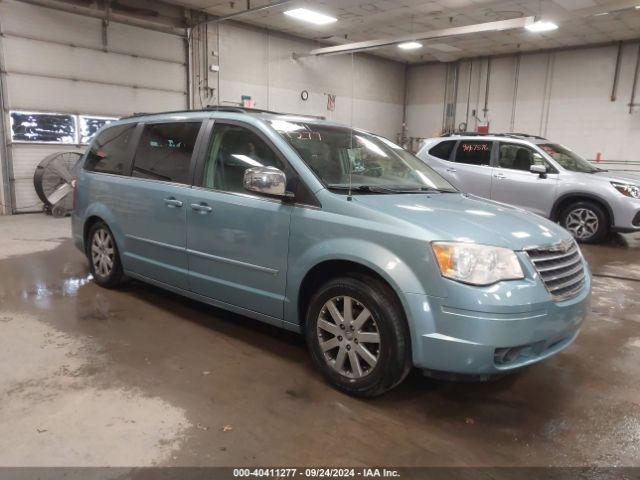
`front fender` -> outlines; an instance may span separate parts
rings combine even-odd
[[[297,324],[302,323],[298,316],[298,306],[300,287],[306,274],[318,265],[326,261],[347,261],[359,264],[375,272],[393,288],[406,311],[408,307],[403,293],[410,293],[425,294],[425,289],[423,283],[407,263],[403,262],[396,254],[384,247],[369,241],[350,238],[335,238],[314,243],[311,247],[295,256],[295,261],[289,264],[287,276],[287,289],[284,316],[285,321]]]

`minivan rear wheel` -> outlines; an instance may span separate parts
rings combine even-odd
[[[124,275],[118,249],[112,233],[108,227],[104,222],[98,221],[92,225],[88,232],[86,245],[88,258],[91,272],[95,282],[99,285],[106,288],[113,288],[119,285],[124,280]]]
[[[570,232],[577,241],[584,243],[599,243],[604,240],[609,231],[609,224],[608,217],[603,208],[593,202],[585,201],[581,201],[572,204],[563,210],[560,216],[560,222],[562,226]]]
[[[377,280],[363,275],[351,277],[342,277],[329,280],[315,293],[310,302],[306,319],[306,339],[314,363],[332,385],[343,392],[356,396],[371,397],[379,395],[399,384],[407,375],[411,367],[410,338],[401,308],[389,290]]]

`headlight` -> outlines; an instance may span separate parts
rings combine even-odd
[[[611,182],[612,186],[618,190],[619,192],[628,197],[636,198],[640,198],[640,186],[631,184],[626,184],[614,182]]]
[[[503,280],[524,279],[523,272],[516,255],[513,251],[505,248],[467,243],[441,242],[433,242],[431,245],[439,265],[440,270],[443,276],[451,279],[470,284],[479,285],[488,285]]]

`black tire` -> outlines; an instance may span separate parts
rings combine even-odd
[[[97,221],[91,226],[85,239],[86,253],[88,259],[91,272],[95,282],[102,287],[107,288],[114,288],[121,284],[125,278],[119,253],[114,237],[111,231],[105,223],[101,221]],[[106,235],[110,242],[105,245],[105,250],[99,253],[109,254],[108,246],[110,245],[113,251],[112,258],[112,265],[106,274],[104,272],[93,258],[92,247],[96,238],[100,238],[102,235]]]
[[[559,220],[561,225],[571,233],[578,242],[589,244],[601,243],[608,235],[610,228],[610,220],[608,215],[604,208],[594,202],[586,201],[579,201],[571,204],[562,211]],[[579,212],[589,212],[586,214],[595,216],[598,222],[597,227],[594,232],[584,237],[585,233],[584,227],[575,227],[575,222],[571,222]]]
[[[361,274],[331,279],[321,286],[311,299],[306,316],[306,339],[314,364],[334,387],[350,395],[362,397],[372,397],[380,395],[402,382],[411,369],[411,357],[410,336],[401,306],[389,288],[377,279]],[[354,352],[346,353],[347,357],[344,361],[344,375],[331,366],[320,345],[321,341],[327,341],[321,337],[325,332],[317,329],[322,310],[324,319],[328,314],[325,304],[332,299],[339,303],[345,296],[352,298],[354,320],[365,307],[371,312],[371,319],[362,327],[369,331],[351,332],[354,337],[340,339],[340,345],[326,352],[328,356],[335,354],[334,365],[340,352],[348,347],[344,343],[354,347]],[[361,356],[355,361],[362,364],[362,371],[367,370],[365,375],[355,378],[346,375],[346,363],[349,362],[349,369],[353,371],[350,354],[360,353],[362,345],[374,351],[378,362],[372,367],[364,361],[360,362]],[[370,334],[372,330],[378,334],[379,343],[367,343],[363,340],[358,345],[357,335]],[[347,311],[342,303],[343,312]]]

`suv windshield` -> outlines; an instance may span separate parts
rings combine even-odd
[[[596,168],[589,162],[565,147],[559,144],[539,144],[540,147],[565,169],[570,171],[588,173],[594,173],[600,171],[600,169]]]
[[[384,138],[348,128],[293,121],[273,120],[269,124],[288,142],[328,188],[339,190],[348,189],[350,184],[354,191],[377,193],[400,193],[422,191],[439,191],[456,192],[455,188],[437,173],[417,158],[394,143]]]

